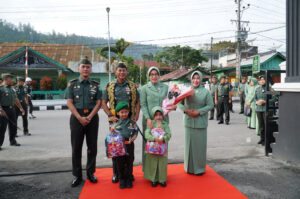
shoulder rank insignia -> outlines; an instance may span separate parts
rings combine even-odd
[[[99,85],[99,82],[95,80],[93,80],[91,81]]]

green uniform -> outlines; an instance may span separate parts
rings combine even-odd
[[[258,123],[258,133],[260,134],[260,138],[263,143],[265,139],[265,120],[266,104],[262,104],[264,105],[256,105],[256,112]],[[255,101],[256,102],[260,100],[262,100],[266,101],[267,97],[265,91],[266,91],[265,84],[264,86],[260,86],[256,88],[255,95],[254,99]]]
[[[27,134],[28,132],[28,110],[26,102],[26,97],[28,93],[28,87],[24,85],[25,86],[21,86],[17,85],[14,89],[15,89],[16,93],[17,96],[23,109],[24,109],[25,113],[26,114],[22,115],[20,110],[17,107],[15,108],[16,112],[16,121],[18,120],[18,116],[21,115],[22,117],[23,124],[23,128],[24,134]]]
[[[217,119],[219,112],[217,106],[215,104],[215,93],[219,83],[213,83],[212,85],[211,83],[211,88],[210,92],[212,96],[214,104],[214,108],[210,111],[210,119],[213,119],[214,117],[215,108],[217,110],[216,117]]]
[[[229,93],[231,90],[230,85],[226,83],[220,84],[222,83],[220,83],[217,88],[216,91],[218,98],[218,104],[219,114],[218,119],[219,117],[220,122],[224,122],[223,116],[225,112],[225,120],[227,124],[230,120],[229,109]]]
[[[246,99],[245,98],[246,103],[249,102],[250,102],[250,107],[252,111],[250,117],[247,117],[247,121],[249,129],[250,128],[256,128],[258,133],[258,125],[256,113],[256,107],[255,102],[256,104],[255,98],[254,100],[256,88],[258,87],[257,83],[257,79],[256,81],[254,80],[254,86],[252,86],[248,85]],[[251,78],[254,79],[255,79],[256,78]]]
[[[241,107],[240,112],[243,113],[244,113],[245,96],[245,87],[246,83],[240,83],[238,89],[239,87],[239,89],[241,93],[239,93],[240,101],[240,105]]]
[[[82,148],[84,137],[86,135],[87,151],[87,161],[86,168],[88,174],[92,174],[95,172],[97,149],[97,139],[98,135],[99,119],[98,114],[95,114],[91,121],[88,125],[84,126],[80,123],[76,117],[72,113],[70,120],[71,137],[72,151],[72,157],[73,175],[78,177],[82,177],[82,168],[81,164]],[[92,110],[95,106],[98,100],[101,100],[102,93],[99,87],[99,83],[90,79],[86,80],[79,78],[70,81],[67,88],[66,95],[66,99],[72,99],[75,107],[80,115],[84,117],[88,116]]]
[[[142,122],[143,128],[143,132],[145,135],[146,127],[146,119],[149,118],[153,121],[153,117],[151,114],[151,110],[156,106],[162,107],[162,101],[166,98],[168,91],[168,86],[164,84],[159,82],[155,84],[149,81],[147,84],[142,87],[141,94],[141,109],[143,113],[143,118]],[[145,163],[145,143],[143,140],[143,148],[142,157],[143,167]],[[169,120],[168,115],[167,114],[164,118],[164,119],[168,124]]]
[[[213,100],[211,95],[208,90],[200,86],[195,89],[193,86],[194,94],[186,98],[177,105],[183,111],[189,109],[197,110],[201,113],[199,116],[194,118],[186,114],[184,116],[185,135],[184,160],[184,168],[187,173],[197,174],[201,174],[205,172],[206,164],[207,139],[208,114],[208,113],[214,106]],[[197,71],[192,74],[192,78],[195,73],[200,74]],[[200,77],[202,78],[202,74]]]
[[[5,133],[8,125],[9,133],[9,137],[10,143],[11,145],[16,143],[16,142],[15,138],[17,133],[16,118],[16,114],[14,106],[15,102],[15,100],[17,97],[14,89],[10,86],[3,84],[0,88],[0,104],[7,115],[9,119],[5,117],[0,117],[0,124],[1,122],[0,129],[0,147],[1,147],[4,141]]]
[[[115,79],[107,85],[104,91],[102,99],[108,102],[110,110],[115,110],[115,106],[120,102],[128,102],[130,106],[130,114],[129,116],[132,120],[135,119],[136,102],[140,99],[139,92],[138,92],[134,83],[127,80],[121,83],[116,79]],[[113,174],[117,179],[117,172],[116,159],[112,157],[113,167]]]
[[[145,158],[144,174],[144,178],[149,180],[153,182],[157,182],[162,183],[166,182],[167,178],[168,155],[168,150],[164,155],[155,155],[146,153]],[[164,143],[167,143],[171,137],[171,132],[167,122],[163,121],[161,127],[166,133],[166,135],[162,138],[164,139]],[[152,136],[150,132],[151,131],[148,127],[145,132],[145,137],[147,141],[154,141],[154,136]],[[153,111],[154,113],[150,115],[154,115],[157,110],[161,111],[162,113],[162,109],[160,107],[158,108],[155,107]],[[157,128],[157,124],[156,121],[153,121],[154,125],[154,128]]]
[[[128,180],[132,179],[133,173],[134,152],[134,144],[133,142],[129,144],[125,144],[127,155],[118,157],[115,158],[117,163],[116,165],[118,173],[118,177],[122,180],[123,179],[127,179]],[[138,133],[137,129],[135,127],[135,122],[134,122],[128,118],[124,120],[120,119],[117,121],[115,129],[119,132],[121,133],[125,140],[125,141],[129,141],[129,139],[135,135],[139,134]]]

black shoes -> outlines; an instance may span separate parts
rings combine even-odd
[[[129,188],[132,188],[133,186],[131,179],[127,179],[127,186],[125,187]]]
[[[166,187],[167,186],[166,182],[162,182],[164,183],[160,183],[160,184],[162,187]]]
[[[131,174],[130,179],[132,182],[136,180],[135,179],[133,175],[132,176]]]
[[[209,120],[213,120],[215,118],[211,117],[210,116]]]
[[[226,125],[229,125],[229,123],[230,122],[226,121]]]
[[[0,145],[0,150],[1,152],[2,148]]]
[[[24,136],[30,136],[31,135],[28,131],[24,131]]]
[[[98,181],[95,175],[93,174],[87,174],[87,179],[92,183],[97,183]]]
[[[152,187],[157,187],[158,182],[157,184],[157,182],[153,182],[151,183]]]
[[[223,121],[219,121],[218,124],[223,124],[224,122]]]
[[[71,185],[71,187],[75,187],[81,184],[82,181],[82,177],[75,177],[72,182]]]
[[[13,141],[15,142],[10,143],[11,146],[21,146],[17,141]]]
[[[261,140],[256,144],[260,144],[264,146],[265,145],[265,141],[263,140]]]
[[[112,183],[116,183],[120,181],[119,180],[117,176],[115,174],[112,178]]]
[[[244,114],[244,112],[239,112],[239,114]]]
[[[126,188],[127,186],[127,180],[125,179],[120,179],[119,188],[122,189]]]

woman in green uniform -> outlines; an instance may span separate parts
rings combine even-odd
[[[179,103],[178,107],[185,113],[184,117],[185,137],[185,144],[184,151],[185,149],[184,164],[184,168],[186,172],[192,174],[201,175],[205,173],[206,163],[207,139],[208,113],[214,106],[213,100],[211,95],[208,90],[201,86],[202,74],[198,71],[194,71],[191,76],[192,82],[192,87],[194,91],[194,94],[186,98]]]
[[[252,77],[249,85],[247,95],[245,101],[247,106],[250,106],[251,110],[251,116],[247,118],[248,123],[248,127],[252,129],[255,129],[258,125],[256,113],[255,109],[256,109],[255,101],[254,96],[255,98],[255,93],[256,89],[258,86],[258,80],[256,78]]]
[[[160,82],[159,81],[160,76],[159,75],[160,73],[158,68],[154,66],[150,68],[149,69],[147,75],[148,79],[150,80],[147,84],[142,87],[140,97],[141,108],[143,113],[143,121],[142,119],[143,126],[143,130],[144,134],[147,128],[152,128],[153,126],[153,117],[151,114],[153,107],[157,106],[162,107],[162,101],[166,98],[168,91],[168,86]],[[145,159],[145,151],[144,153],[145,146],[145,142],[143,142],[143,153],[142,159],[143,165],[144,167]],[[169,122],[168,115],[164,116],[164,121]],[[174,109],[176,109],[175,106]]]

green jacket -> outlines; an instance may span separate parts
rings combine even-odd
[[[245,87],[246,83],[240,83],[238,88],[241,90],[239,91],[243,93],[241,94],[239,95],[244,95],[245,93]]]
[[[230,84],[225,83],[223,84],[220,83],[220,85],[219,83],[216,90],[217,96],[229,96],[229,93],[231,90]]]
[[[134,122],[128,118],[124,120],[120,119],[117,121],[115,129],[121,133],[124,138],[128,138],[133,137],[133,136],[138,134],[138,132],[136,128],[135,127],[135,122]]]
[[[26,96],[28,93],[28,87],[26,86],[20,86],[18,85],[14,87],[14,88],[16,92],[16,94],[21,103],[25,103]]]
[[[194,94],[186,98],[178,104],[178,107],[183,111],[186,109],[194,109],[198,110],[200,113],[199,117],[193,118],[186,114],[184,116],[184,124],[186,127],[197,128],[207,128],[208,124],[208,112],[212,109],[214,108],[213,98],[212,97],[208,90],[201,86],[200,86],[196,88],[193,88],[194,92]]]
[[[153,118],[151,114],[151,110],[156,106],[162,106],[162,101],[166,98],[168,91],[168,86],[160,82],[155,85],[154,85],[149,81],[147,84],[142,87],[140,98],[141,107],[143,114],[145,118],[149,118],[153,120]],[[168,117],[166,117],[165,120],[168,121]]]
[[[217,87],[218,89],[218,84],[220,83],[212,83],[211,86],[210,92],[213,97],[214,97]]]
[[[97,100],[101,100],[102,95],[102,91],[100,90],[99,83],[96,81],[88,79],[89,80],[83,80],[79,77],[78,79],[71,80],[68,85],[65,98],[68,99],[72,99],[75,107],[78,109],[92,109],[95,107]]]
[[[15,98],[17,98],[15,90],[10,86],[3,84],[4,85],[0,86],[0,105],[3,106],[14,106],[15,102]]]
[[[265,87],[266,86],[258,86],[256,89],[255,93],[255,97],[254,98],[256,102],[260,100],[262,100],[266,101],[267,96],[266,95],[265,90],[266,92]],[[256,112],[265,112],[266,110],[266,104],[261,105],[257,105],[256,103]]]

